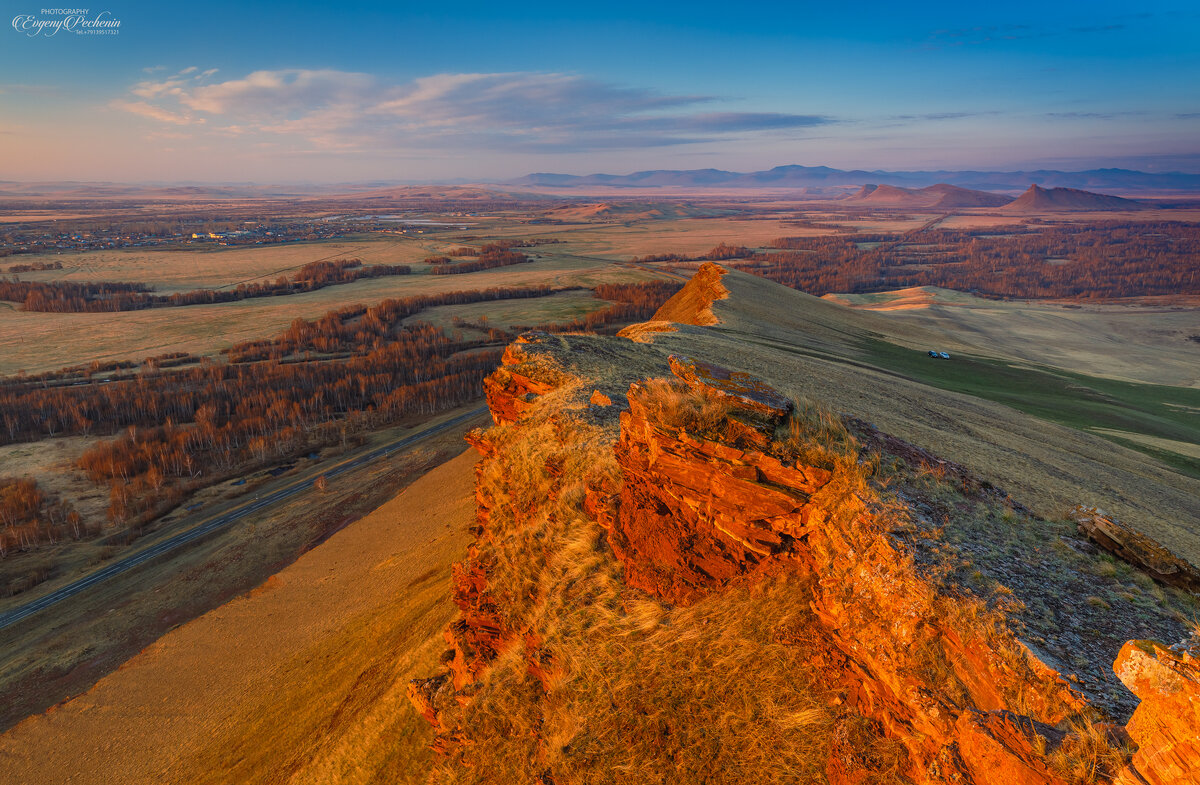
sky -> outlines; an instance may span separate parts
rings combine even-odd
[[[131,2],[90,0],[73,7],[0,0],[0,179],[147,182],[498,181],[533,172],[591,173],[704,168],[749,171],[791,164],[873,169],[1081,169],[1111,167],[1200,173],[1200,5],[1192,2],[822,3],[564,2],[318,3]]]

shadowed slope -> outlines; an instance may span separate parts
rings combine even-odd
[[[454,612],[448,596],[449,564],[465,545],[464,529],[471,517],[474,455],[469,451],[426,474],[386,505],[341,531],[253,591],[165,635],[87,693],[20,724],[0,738],[0,783],[201,783],[305,781],[420,781],[427,759],[428,733],[403,697],[403,679],[432,665],[439,649],[437,635]]]

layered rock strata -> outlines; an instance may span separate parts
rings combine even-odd
[[[777,445],[776,431],[790,414],[791,403],[772,388],[741,374],[681,356],[668,361],[678,388],[719,401],[729,412],[717,426],[700,430],[664,420],[646,384],[630,386],[616,444],[595,444],[595,450],[614,449],[621,477],[589,484],[581,507],[608,531],[608,546],[623,565],[625,583],[671,604],[692,604],[734,582],[749,581],[770,570],[794,570],[811,577],[812,594],[797,600],[808,603],[824,631],[821,642],[801,641],[838,687],[839,699],[904,748],[903,779],[914,782],[1047,785],[1078,781],[1064,761],[1080,760],[1093,745],[1107,756],[1089,780],[1131,783],[1200,783],[1200,675],[1195,652],[1142,641],[1125,646],[1115,671],[1143,702],[1126,729],[1082,730],[1090,712],[1082,696],[1017,642],[1000,617],[970,598],[950,595],[921,575],[889,535],[880,503],[847,466],[809,466],[791,459]],[[440,727],[438,705],[470,702],[473,689],[497,657],[518,646],[529,674],[546,686],[562,675],[536,629],[510,629],[489,590],[489,565],[474,547],[454,573],[454,596],[462,617],[447,630],[446,671],[409,686],[413,704],[440,732],[435,750],[455,744],[462,729]],[[529,335],[505,352],[504,367],[487,380],[487,397],[498,426],[517,428],[545,395],[566,381],[532,360],[526,348],[545,339]],[[477,537],[486,540],[493,508],[504,502],[517,517],[536,512],[495,494],[496,484],[481,481],[498,449],[489,434],[476,432],[469,438],[485,458],[479,467]],[[861,752],[834,739],[825,776],[833,783],[859,783],[868,775]],[[557,494],[560,466],[546,462],[547,500]],[[592,407],[610,407],[612,398],[596,389],[589,399]]]

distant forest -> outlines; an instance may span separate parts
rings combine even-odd
[[[34,282],[0,278],[0,299],[21,303],[24,311],[69,313],[130,311],[155,308],[231,302],[254,298],[295,294],[366,278],[411,274],[409,265],[374,265],[364,267],[359,259],[310,262],[303,266],[291,277],[281,276],[273,282],[239,284],[233,289],[204,289],[167,295],[155,295],[144,283],[113,282]]]
[[[92,480],[109,487],[108,519],[114,524],[135,527],[177,505],[194,490],[230,476],[346,440],[363,431],[448,409],[481,397],[482,379],[494,369],[512,333],[488,328],[484,338],[468,339],[425,323],[401,324],[407,318],[436,305],[545,297],[565,290],[542,286],[464,291],[386,300],[375,305],[342,307],[314,320],[297,319],[275,338],[241,343],[226,350],[224,362],[177,353],[151,358],[138,370],[131,361],[0,379],[0,444],[64,435],[112,435],[84,453],[77,464]],[[75,512],[24,480],[0,478],[0,554],[98,531],[97,522],[81,522]],[[572,323],[529,326],[550,331],[605,329],[646,318],[681,287],[677,283],[600,285],[594,294],[614,303]]]
[[[1140,223],[1108,223],[1073,226],[1030,226],[1019,233],[996,236],[980,231],[929,230],[899,238],[893,235],[844,235],[778,238],[770,244],[780,250],[746,254],[735,266],[812,294],[876,292],[916,286],[934,286],[963,291],[990,298],[1055,299],[1081,300],[1176,294],[1199,294],[1200,226],[1180,222]]]

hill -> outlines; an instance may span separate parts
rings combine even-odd
[[[517,188],[580,189],[601,187],[610,188],[786,188],[791,189],[859,186],[864,183],[886,184],[907,188],[920,188],[940,183],[984,191],[1017,191],[1034,182],[1044,187],[1099,188],[1129,192],[1200,192],[1200,174],[1180,173],[1151,173],[1111,168],[1069,172],[1056,170],[986,171],[921,171],[843,170],[822,166],[784,165],[761,171],[743,173],[712,169],[690,170],[648,170],[625,175],[603,174],[577,175],[546,173],[531,174],[500,184]]]
[[[478,450],[476,539],[455,569],[454,597],[462,615],[446,632],[445,668],[410,683],[410,699],[436,732],[438,781],[600,781],[613,771],[629,782],[776,781],[897,782],[959,781],[990,785],[1016,781],[1039,785],[1122,781],[1195,782],[1194,722],[1170,706],[1200,694],[1200,672],[1190,655],[1130,636],[1177,640],[1188,634],[1176,615],[1200,607],[1188,591],[1158,589],[1162,602],[1138,601],[1160,579],[1098,551],[1061,513],[1066,499],[1126,502],[1119,514],[1194,559],[1200,548],[1189,506],[1200,484],[1094,436],[893,371],[876,344],[888,328],[883,316],[855,311],[750,276],[708,265],[646,325],[614,337],[528,333],[511,345],[485,387],[497,427],[468,437]],[[1123,724],[1137,706],[1127,730],[1139,750],[1124,750],[1097,721]]]
[[[473,518],[474,455],[461,454],[432,470],[374,512],[340,530],[251,591],[190,622],[174,628],[80,696],[29,718],[0,737],[0,782],[45,785],[69,781],[82,784],[275,782],[284,769],[293,781],[350,782],[413,782],[427,765],[429,732],[420,726],[404,698],[404,680],[431,668],[440,649],[440,630],[456,612],[449,598],[449,564],[467,544],[466,530]]]
[[[582,204],[576,203],[568,204],[548,210],[542,214],[543,218],[569,222],[609,222],[666,219],[718,215],[723,211],[687,204],[663,202],[596,202]]]
[[[973,207],[995,207],[1007,204],[1013,200],[1006,196],[962,188],[944,183],[939,183],[925,188],[911,189],[888,185],[864,185],[861,190],[845,200],[845,203],[860,203],[872,206],[905,208],[950,209]]]
[[[1053,211],[1108,211],[1149,209],[1146,205],[1135,201],[1114,196],[1069,188],[1043,188],[1035,183],[1015,200],[1000,209],[1007,213],[1033,213]]]

